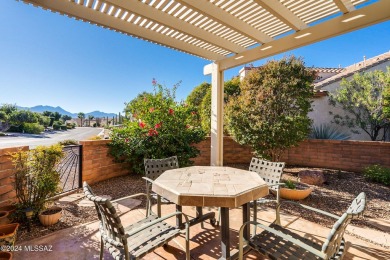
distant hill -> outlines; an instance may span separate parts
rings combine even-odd
[[[38,106],[30,107],[22,107],[18,106],[17,108],[21,110],[29,110],[33,112],[37,112],[41,113],[45,111],[56,112],[57,112],[63,115],[68,115],[72,117],[73,118],[77,118],[77,113],[73,113],[69,112],[58,106],[56,107],[39,105]],[[85,113],[86,117],[88,117],[88,115],[92,115],[92,116],[101,118],[104,117],[112,117],[116,115],[115,113],[107,113],[99,111],[91,111],[93,112]]]

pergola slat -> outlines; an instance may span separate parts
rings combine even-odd
[[[157,34],[153,31],[123,20],[109,16],[102,12],[82,6],[67,0],[58,0],[54,1],[50,0],[26,0],[25,2],[31,3],[72,17],[86,21],[111,29],[159,44],[200,57],[213,60],[221,59],[225,56],[215,52],[211,52],[193,45],[175,39],[160,33]],[[100,9],[103,8],[101,4]]]
[[[158,23],[173,28],[177,26],[180,22],[182,24],[178,30],[186,34],[212,44],[228,50],[235,53],[241,52],[245,50],[245,48],[241,46],[234,43],[230,42],[223,38],[217,36],[205,30],[199,28],[191,24],[187,23],[182,23],[181,20],[168,14],[164,12],[159,11],[155,8],[138,1],[108,0],[104,2],[111,3],[111,4],[122,8],[126,10],[132,10],[132,12],[141,16],[145,17]]]
[[[286,24],[295,30],[301,30],[306,28],[307,24],[305,23],[298,17],[285,6],[281,3],[279,1],[269,0],[254,0],[254,2],[261,6]]]
[[[261,43],[269,42],[273,40],[271,37],[254,28],[232,15],[226,12],[208,1],[190,0],[175,0],[205,15],[234,30],[239,32],[244,35]]]

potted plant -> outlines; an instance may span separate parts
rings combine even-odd
[[[11,260],[12,258],[12,253],[3,251],[0,251],[0,259],[3,260]]]
[[[280,187],[280,197],[285,199],[294,200],[300,200],[304,199],[309,196],[313,189],[307,185],[289,180],[284,180],[285,185]]]
[[[7,200],[0,202],[0,205],[5,203],[9,203],[2,206],[0,206],[0,224],[6,224],[11,222],[11,218],[16,209],[16,205],[12,204],[12,201],[10,200]],[[8,221],[6,220],[7,218],[8,220]]]
[[[13,247],[15,243],[16,237],[16,233],[19,226],[19,224],[17,223],[11,223],[13,224],[0,225],[0,246],[3,247],[3,246],[7,247]]]
[[[62,212],[62,208],[57,206],[53,206],[40,212],[38,216],[40,221],[42,225],[47,226],[49,226],[57,223],[59,220],[61,216]]]
[[[58,144],[47,147],[43,146],[39,146],[32,150],[26,151],[22,151],[20,150],[12,155],[12,159],[16,169],[15,178],[15,185],[16,195],[19,201],[19,208],[24,209],[33,209],[33,217],[42,211],[46,209],[46,202],[60,191],[60,175],[56,168],[57,165],[63,156],[62,146]],[[58,210],[55,210],[44,213],[46,214],[54,212],[58,215]]]

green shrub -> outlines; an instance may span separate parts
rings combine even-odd
[[[61,130],[65,130],[66,131],[68,129],[66,125],[61,125],[60,128]]]
[[[200,151],[192,145],[204,140],[205,135],[204,131],[199,127],[194,127],[196,113],[192,106],[189,106],[184,103],[179,103],[175,101],[175,96],[176,86],[172,90],[164,88],[160,85],[154,82],[155,89],[154,93],[143,93],[127,104],[126,113],[131,114],[135,121],[124,121],[123,126],[113,128],[111,136],[112,140],[109,145],[111,154],[118,160],[122,159],[128,162],[132,165],[133,172],[138,173],[143,173],[144,169],[143,162],[144,158],[150,158],[159,159],[176,155],[178,158],[180,166],[185,167],[194,163],[189,159],[196,157]]]
[[[44,131],[44,127],[43,126],[38,124],[39,123],[24,123],[23,125],[23,129],[25,133],[35,134],[39,134]]]
[[[46,200],[55,195],[60,191],[60,175],[56,168],[56,166],[63,156],[62,147],[61,145],[53,145],[48,147],[43,146],[39,146],[34,149],[26,151],[19,150],[11,155],[14,166],[16,171],[14,176],[15,178],[14,184],[15,186],[16,196],[19,202],[19,208],[23,209],[32,208],[36,214],[45,207]]]
[[[56,130],[60,130],[62,125],[62,122],[58,121],[54,121],[53,124],[53,129]]]
[[[60,141],[59,144],[63,146],[72,145],[77,145],[79,144],[77,140],[73,139],[65,139],[67,140]]]
[[[367,167],[366,167],[363,172],[364,176],[370,180],[374,181],[375,182],[381,183],[385,185],[390,186],[390,168],[385,167],[380,165],[371,165]]]
[[[350,139],[350,135],[340,130],[340,129],[333,125],[327,124],[320,124],[322,125],[317,125],[312,127],[311,132],[309,136],[310,139],[323,139],[342,140],[346,140]]]

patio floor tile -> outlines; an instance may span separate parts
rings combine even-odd
[[[24,246],[45,245],[52,246],[52,252],[29,252],[26,250],[14,253],[14,259],[27,259],[32,260],[51,259],[55,260],[64,259],[99,259],[99,252],[100,236],[98,230],[98,222],[94,222],[58,231],[49,235],[19,244],[25,250]],[[220,256],[220,232],[218,227],[213,227],[206,221],[203,228],[198,224],[190,228],[190,236],[191,258],[205,260],[218,259]],[[347,242],[347,253],[344,259],[390,259],[390,250],[381,247],[346,234],[345,238]],[[295,216],[282,214],[282,224],[288,226],[306,237],[320,241],[324,240],[330,230],[323,227]],[[183,237],[177,237],[169,243],[167,247],[161,247],[150,253],[144,257],[145,260],[166,259],[185,259],[184,250],[185,241]],[[238,241],[238,230],[242,222],[241,213],[241,209],[232,209],[230,212],[230,228],[231,245],[236,246]],[[119,205],[122,215],[123,224],[127,225],[143,218],[146,211],[139,209],[131,210],[123,205]],[[258,217],[264,220],[263,223],[270,223],[274,217],[274,210],[266,208],[261,208]],[[247,260],[258,259],[268,259],[255,252],[251,251],[246,256]],[[170,213],[175,209],[174,205],[164,205],[162,209],[162,215]],[[183,211],[191,217],[195,216],[195,207],[183,207]],[[204,214],[210,210],[217,212],[217,208],[204,208]],[[106,251],[104,251],[105,259],[112,259]],[[175,224],[175,219],[172,218],[167,221],[171,224]],[[366,234],[370,229],[363,230]]]

